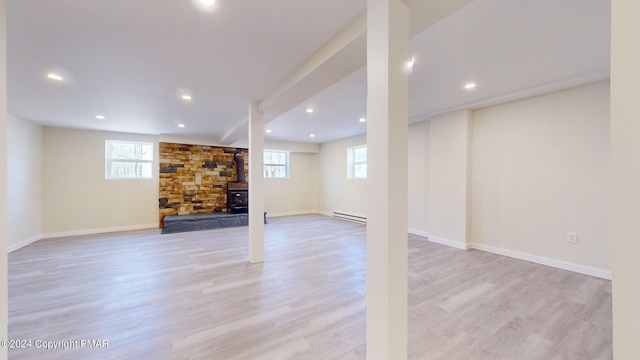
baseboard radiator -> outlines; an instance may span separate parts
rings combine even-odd
[[[349,214],[338,212],[333,212],[333,217],[336,218],[349,221],[365,224],[367,223],[367,218],[365,217]]]

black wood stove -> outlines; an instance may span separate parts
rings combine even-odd
[[[249,203],[248,194],[248,183],[233,182],[229,182],[227,185],[227,211],[231,213],[248,213],[248,207]]]

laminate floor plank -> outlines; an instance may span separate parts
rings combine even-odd
[[[9,349],[9,359],[155,359],[290,360],[365,359],[366,226],[317,215],[273,218],[265,228],[265,263],[248,264],[248,229],[244,227],[162,235],[157,231],[138,231],[43,240],[9,254],[9,338],[33,340],[31,348]],[[611,359],[611,283],[604,280],[474,250],[463,251],[432,243],[418,236],[409,234],[409,358],[413,360],[566,359]],[[108,348],[79,348],[49,350],[35,347],[35,341],[108,340]]]

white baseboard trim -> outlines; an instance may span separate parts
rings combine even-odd
[[[529,254],[501,248],[499,248],[483,244],[475,243],[471,244],[471,248],[496,254],[543,265],[587,275],[604,279],[611,280],[613,272],[595,268],[576,264]]]
[[[269,213],[267,210],[267,219],[270,218],[282,217],[291,216],[305,215],[312,214],[317,214],[318,212],[314,210],[309,210],[307,211],[303,211],[287,212],[273,213]]]
[[[317,211],[314,213],[325,216],[332,217],[332,213],[327,211]]]
[[[428,236],[428,240],[432,242],[462,250],[467,250],[471,249],[471,244],[463,243],[458,242],[438,237],[434,236]]]
[[[428,232],[420,230],[409,228],[408,231],[409,234],[411,234],[423,237],[428,238],[431,236]]]
[[[106,233],[126,231],[142,230],[153,229],[157,229],[159,228],[158,224],[143,224],[141,225],[135,225],[118,227],[95,229],[80,230],[74,231],[62,232],[48,233],[42,234],[41,238],[44,239],[65,237],[74,236],[89,235]]]
[[[26,246],[38,241],[42,239],[42,235],[38,235],[22,241],[18,243],[11,245],[9,245],[7,250],[9,254],[10,253]]]
[[[468,250],[471,248],[471,244],[462,243],[434,236],[433,236],[428,232],[420,230],[409,228],[408,230],[409,234],[417,235],[426,238],[426,240],[443,245],[451,247],[462,250]]]

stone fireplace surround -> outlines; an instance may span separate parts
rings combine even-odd
[[[234,161],[234,154],[240,152],[246,165],[248,161],[248,150],[243,148],[208,146],[170,143],[160,142],[160,180],[159,193],[160,227],[164,227],[164,217],[168,215],[181,215],[202,214],[227,211],[227,183],[236,182],[238,178]],[[248,177],[248,166],[244,166],[244,177]]]

